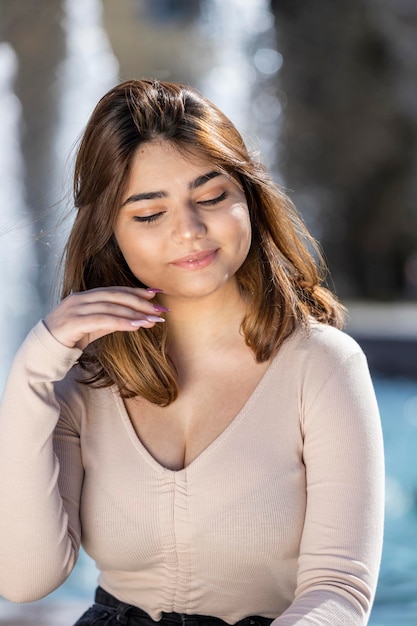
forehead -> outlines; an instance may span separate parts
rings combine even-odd
[[[144,170],[154,167],[161,170],[163,166],[175,166],[178,168],[197,169],[215,166],[214,160],[196,148],[182,147],[165,140],[155,140],[155,141],[143,143],[137,149],[133,157],[131,165],[131,169]]]
[[[212,173],[217,173],[222,177],[218,180],[224,180],[223,176],[239,185],[237,178],[214,160],[199,150],[186,146],[182,147],[165,140],[155,140],[139,145],[130,164],[126,182],[125,192],[126,196],[161,191],[174,194],[174,188],[183,188],[194,189],[219,177]]]

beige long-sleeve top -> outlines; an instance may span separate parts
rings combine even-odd
[[[277,619],[273,626],[353,626],[367,624],[380,564],[383,518],[383,452],[378,410],[364,355],[352,338],[330,327],[314,323],[309,336],[299,329],[285,342],[249,400],[225,431],[187,468],[176,472],[160,466],[139,441],[116,388],[94,389],[76,382],[79,351],[62,346],[40,322],[30,333],[17,355],[5,390],[0,416],[0,594],[14,601],[31,601],[49,593],[63,582],[76,563],[80,542],[97,563],[102,587],[124,601],[141,607],[157,620],[163,611],[215,615],[232,624],[244,616],[257,614]]]

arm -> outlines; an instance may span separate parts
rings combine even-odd
[[[321,386],[311,385],[316,391],[306,393],[303,408],[304,454],[307,482],[307,509],[300,551],[297,587],[295,600],[284,614],[274,621],[274,626],[364,626],[368,621],[376,586],[380,563],[383,527],[384,486],[383,444],[378,410],[365,358],[361,352],[356,352],[330,373]],[[315,379],[321,375],[319,371],[312,374]]]
[[[149,300],[155,295],[154,291],[124,287],[111,287],[72,294],[61,302],[30,334],[20,349],[13,364],[4,394],[0,415],[0,594],[13,601],[19,602],[36,600],[57,588],[70,573],[77,559],[80,540],[79,504],[83,477],[83,469],[80,451],[78,419],[83,405],[77,401],[77,394],[70,393],[68,403],[63,397],[58,403],[54,383],[63,379],[86,346],[92,341],[114,331],[136,331],[141,327],[148,328],[161,319],[154,315],[161,308],[155,310]]]
[[[61,411],[54,393],[53,382],[64,377],[81,353],[78,349],[65,347],[52,337],[43,324],[39,323],[31,332],[16,356],[4,394],[0,414],[0,593],[12,601],[31,601],[46,595],[62,583],[71,571],[77,559],[80,540],[78,505],[83,473],[77,438],[73,432],[69,460],[71,467],[68,474],[67,488],[71,495],[72,518],[69,524],[65,500],[61,496],[58,485],[59,463],[53,449],[53,433]]]

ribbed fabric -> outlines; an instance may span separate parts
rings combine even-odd
[[[78,350],[65,348],[39,323],[28,337],[16,357],[4,395],[0,417],[0,593],[14,601],[30,601],[44,596],[63,582],[75,564],[81,539],[100,570],[99,585],[122,601],[142,608],[157,620],[165,612],[213,615],[231,624],[251,614],[275,618],[274,626],[364,626],[368,621],[378,574],[382,543],[384,473],[381,430],[377,406],[364,354],[352,339],[338,330],[314,323],[308,336],[300,329],[286,341],[248,401],[226,430],[184,470],[174,472],[161,466],[139,441],[116,389],[99,390],[76,383]]]

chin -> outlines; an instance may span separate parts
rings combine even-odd
[[[204,298],[222,294],[222,297],[226,297],[225,292],[234,287],[235,285],[235,281],[230,281],[226,276],[223,281],[210,284],[205,280],[203,284],[178,287],[178,289],[166,289],[165,293],[171,297],[175,297],[195,299]]]

